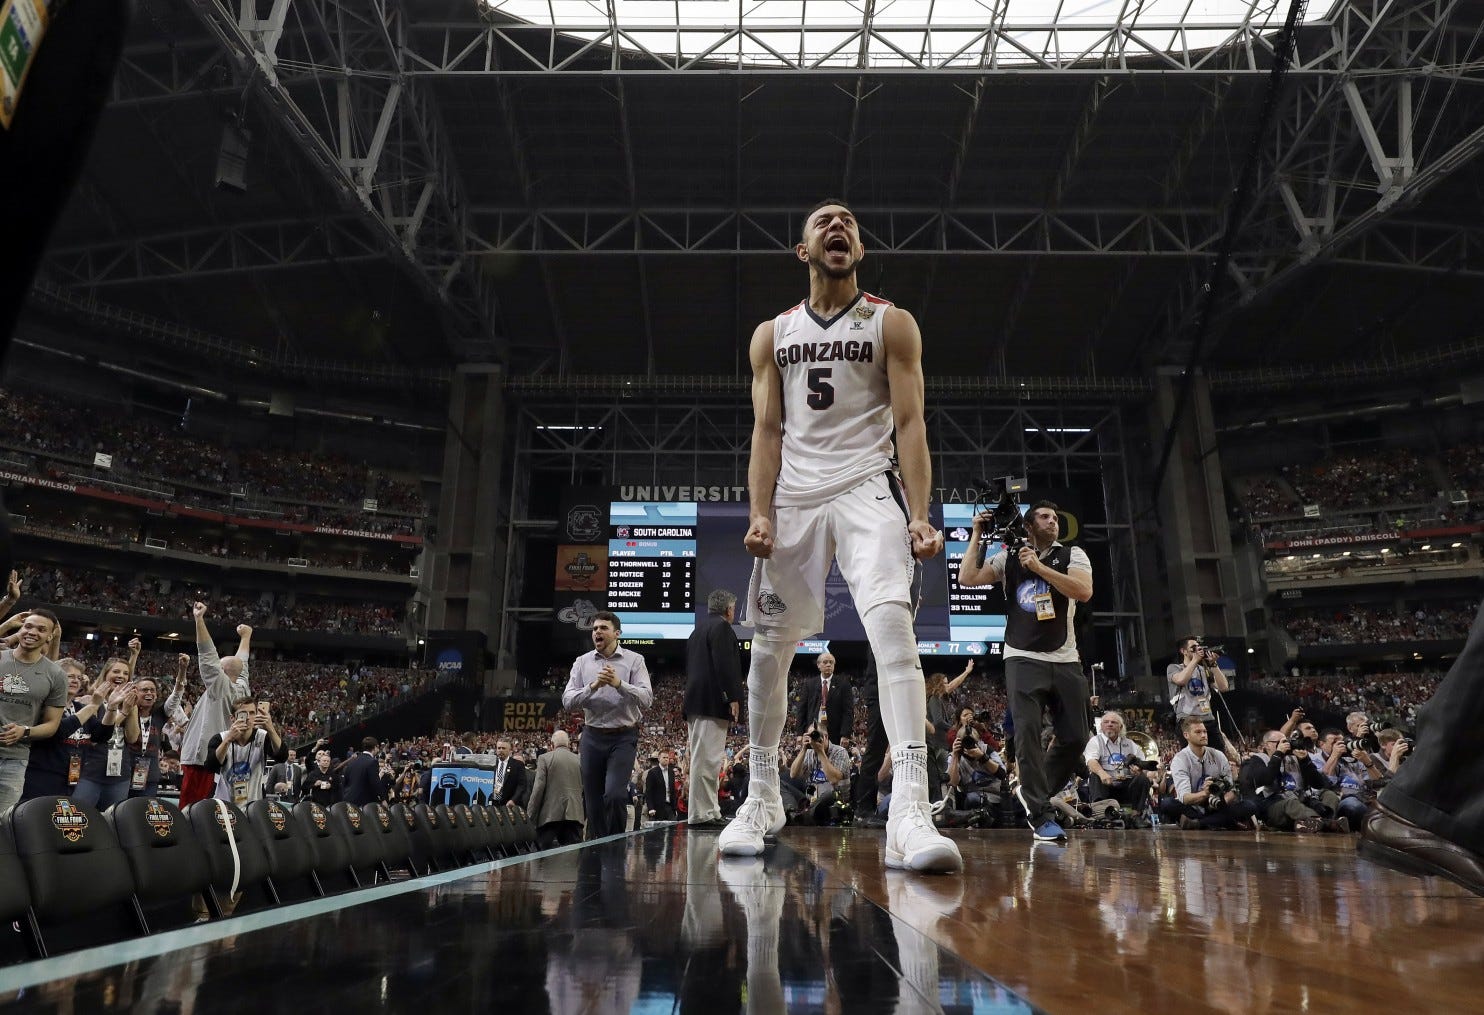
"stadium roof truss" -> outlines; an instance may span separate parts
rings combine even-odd
[[[549,290],[557,258],[577,256],[636,258],[643,287],[645,257],[679,255],[756,255],[790,249],[797,233],[799,209],[754,203],[721,188],[708,206],[650,201],[638,178],[626,85],[649,78],[732,77],[745,101],[751,80],[822,78],[850,98],[848,119],[838,124],[849,187],[863,106],[891,88],[940,81],[942,102],[962,107],[943,202],[860,207],[875,251],[1010,257],[1176,258],[1188,265],[1184,282],[1151,317],[1142,352],[1155,359],[1178,355],[1224,227],[1225,207],[1184,198],[1193,152],[1221,120],[1247,108],[1271,68],[1274,36],[1288,9],[1274,0],[1100,0],[1075,9],[1061,0],[180,0],[207,29],[212,45],[199,40],[126,50],[115,101],[150,105],[206,91],[253,94],[339,201],[315,221],[250,221],[219,229],[167,229],[154,235],[70,245],[52,251],[49,276],[74,289],[380,256],[401,264],[437,307],[456,359],[508,359],[509,346],[497,331],[495,287],[482,260],[510,253],[534,255]],[[1477,16],[1462,17],[1460,0],[1341,0],[1303,25],[1276,127],[1263,141],[1259,182],[1233,261],[1230,309],[1251,303],[1321,261],[1484,276],[1484,219],[1413,212],[1420,198],[1484,148],[1478,85],[1484,81]],[[1036,206],[984,206],[959,200],[963,153],[982,129],[981,100],[989,83],[1006,79],[1088,82],[1081,115],[1075,118],[1059,169]],[[1106,99],[1124,81],[1145,77],[1185,83],[1198,100],[1180,141],[1166,157],[1161,205],[1101,204],[1068,197],[1080,176],[1101,171],[1081,156]],[[600,81],[613,105],[590,116],[611,120],[627,176],[626,196],[618,202],[541,202],[537,181],[562,169],[528,147],[522,121],[530,122],[544,108],[529,101],[544,81]],[[476,100],[497,110],[517,186],[501,201],[475,200],[465,180],[477,157],[448,127],[441,87],[475,88]],[[1037,269],[1024,260],[1008,326]],[[1244,79],[1248,106],[1232,97]]]

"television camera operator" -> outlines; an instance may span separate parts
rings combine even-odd
[[[1023,518],[1007,490],[994,510],[975,515],[968,550],[960,564],[959,583],[966,588],[1002,582],[1009,605],[1004,655],[1010,719],[1020,735],[1014,746],[1018,769],[1017,793],[1037,840],[1054,841],[1066,836],[1050,798],[1082,766],[1081,747],[1089,734],[1086,707],[1090,692],[1078,652],[1075,625],[1077,606],[1090,601],[1094,592],[1091,564],[1083,549],[1060,543],[1060,519],[1057,504],[1044,500],[1034,503]],[[1006,547],[981,563],[976,560],[985,537],[999,539]],[[1044,751],[1038,733],[1047,717],[1055,730],[1055,745]]]

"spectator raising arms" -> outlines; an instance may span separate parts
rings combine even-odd
[[[216,781],[208,760],[211,737],[228,729],[233,723],[233,705],[249,697],[248,664],[252,627],[238,624],[239,646],[235,655],[221,660],[205,623],[207,608],[201,601],[191,607],[196,629],[198,665],[204,685],[204,691],[193,712],[181,744],[182,782],[180,804],[182,808],[213,795]]]

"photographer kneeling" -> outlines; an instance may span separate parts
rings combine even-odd
[[[1338,730],[1326,730],[1322,744],[1325,756],[1324,773],[1334,796],[1326,803],[1332,808],[1331,813],[1340,826],[1331,830],[1346,832],[1361,828],[1376,790],[1387,778],[1383,760],[1366,748],[1370,744],[1379,745],[1371,735],[1367,721],[1363,727],[1363,735],[1350,741]]]
[[[1098,729],[1087,742],[1083,753],[1089,772],[1090,801],[1094,803],[1106,799],[1113,799],[1123,808],[1143,817],[1148,808],[1151,782],[1141,769],[1145,762],[1139,747],[1126,736],[1123,718],[1119,713],[1110,711],[1098,718]]]
[[[849,759],[844,749],[830,742],[827,731],[811,729],[807,735],[799,738],[798,751],[792,761],[786,782],[793,792],[785,791],[785,797],[798,797],[797,807],[788,809],[800,815],[811,814],[815,825],[831,824],[833,806],[837,800],[848,802]]]
[[[1183,829],[1226,830],[1243,828],[1256,811],[1255,805],[1240,798],[1233,783],[1230,764],[1224,754],[1208,746],[1207,728],[1201,717],[1191,716],[1182,721],[1181,729],[1188,745],[1170,763],[1170,774],[1174,784],[1175,796],[1162,806],[1162,817]]]
[[[1255,804],[1258,817],[1268,826],[1276,830],[1311,834],[1321,830],[1321,816],[1303,801],[1306,790],[1317,793],[1324,780],[1304,746],[1296,750],[1294,744],[1277,730],[1268,730],[1262,735],[1261,751],[1255,752],[1244,761],[1240,774],[1241,795]]]
[[[960,725],[952,746],[948,768],[948,781],[955,810],[986,811],[998,811],[1003,793],[1005,769],[1003,758],[986,743],[972,725]]]

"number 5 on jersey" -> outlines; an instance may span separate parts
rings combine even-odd
[[[835,402],[835,391],[833,387],[828,381],[832,374],[832,368],[810,368],[807,375],[807,381],[810,393],[807,397],[807,403],[812,410],[823,410],[828,408]]]

